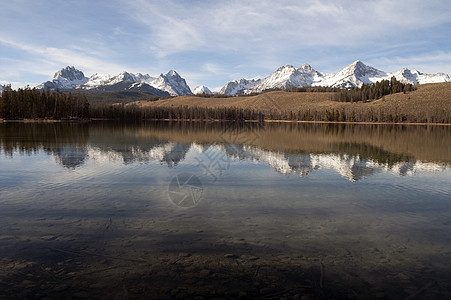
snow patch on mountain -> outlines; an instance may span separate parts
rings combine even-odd
[[[203,85],[200,86],[196,87],[193,91],[193,92],[195,95],[206,94],[210,95],[214,93],[207,87]]]

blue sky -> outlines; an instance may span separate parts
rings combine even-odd
[[[355,1],[305,0],[211,1],[197,0],[191,1],[111,0],[105,1],[67,0],[63,1],[41,0],[12,0],[2,2],[0,9],[0,83],[10,82],[16,87],[28,84],[33,86],[50,79],[56,71],[68,65],[74,66],[89,76],[96,72],[115,75],[123,71],[147,73],[155,76],[173,69],[186,79],[191,88],[203,84],[214,90],[232,79],[264,77],[280,66],[288,64],[298,66],[306,62],[321,72],[335,72],[358,59],[383,71],[397,71],[403,67],[414,68],[427,73],[445,72],[451,75],[451,1],[423,0],[365,0]]]

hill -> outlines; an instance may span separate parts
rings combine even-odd
[[[369,102],[347,103],[332,101],[333,92],[294,92],[276,91],[250,96],[241,96],[221,98],[209,98],[193,96],[184,96],[160,100],[152,102],[143,101],[135,102],[144,107],[181,107],[224,108],[251,109],[275,116],[288,113],[299,114],[311,113],[322,114],[328,112],[342,112],[348,116],[354,115],[360,119],[365,119],[369,121],[381,121],[386,122],[390,120],[381,120],[386,115],[399,115],[405,118],[391,121],[408,121],[440,122],[443,118],[448,124],[451,120],[451,82],[441,83],[419,85],[416,91],[388,95],[380,99]]]

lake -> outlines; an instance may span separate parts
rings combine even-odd
[[[179,298],[203,299],[218,298],[300,299],[451,299],[451,126],[421,126],[267,123],[173,123],[169,122],[130,124],[97,121],[89,123],[0,123],[0,298],[92,298],[96,299]]]

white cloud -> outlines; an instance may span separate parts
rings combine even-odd
[[[6,45],[19,51],[23,51],[34,57],[34,59],[28,62],[28,72],[32,72],[36,74],[47,75],[51,74],[62,67],[69,65],[73,65],[85,72],[87,76],[99,71],[117,73],[124,69],[124,67],[106,60],[94,56],[88,51],[80,49],[70,49],[50,47],[44,47],[13,40],[6,37],[0,36],[0,44]],[[18,72],[13,70],[12,70],[12,72]],[[51,73],[48,72],[52,69]]]
[[[390,1],[386,0],[372,1],[322,1],[318,0],[306,1],[283,1],[275,3],[271,1],[231,1],[207,5],[200,10],[198,6],[189,6],[185,3],[172,1],[159,2],[142,0],[136,2],[129,12],[129,16],[139,22],[147,25],[153,46],[165,54],[205,48],[222,50],[248,50],[254,47],[263,52],[277,50],[283,47],[324,46],[347,46],[362,43],[362,39],[380,40],[390,36],[399,36],[399,33],[414,32],[420,27],[425,28],[449,21],[450,5],[445,5],[444,9],[433,9],[435,3],[427,4],[422,1]]]
[[[367,62],[385,71],[391,72],[400,70],[401,68],[406,67],[412,69],[416,69],[424,73],[450,72],[445,70],[451,70],[451,51],[435,51],[428,53],[420,54],[416,54],[405,56],[382,57],[371,60]]]

